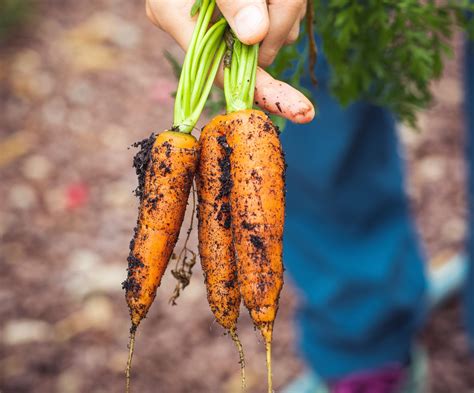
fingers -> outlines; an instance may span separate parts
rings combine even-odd
[[[194,0],[179,1],[171,6],[169,5],[169,1],[161,0],[146,0],[146,12],[148,17],[152,23],[172,36],[185,51],[188,48],[196,22],[190,15],[190,11]]]
[[[311,102],[301,93],[286,83],[276,80],[259,67],[257,74],[255,97],[256,104],[266,111],[283,117],[295,123],[308,123],[315,117],[315,111]],[[170,34],[185,51],[188,47],[193,33],[195,22],[190,16],[189,12],[194,0],[176,2],[173,7],[165,6],[168,0],[147,0],[146,5],[147,14],[151,22]],[[275,44],[280,46],[287,40],[292,40],[297,38],[299,30],[299,16],[291,25],[280,22],[287,30],[286,37],[282,40],[280,33],[272,33],[270,37]],[[245,4],[252,6],[259,3],[266,7],[265,1],[229,1],[220,0],[227,12],[232,13],[232,4]],[[223,86],[223,72],[221,68],[217,77],[218,86]],[[282,3],[293,2],[289,0],[281,0]]]
[[[149,20],[154,24],[159,27],[160,27],[159,23],[155,16],[153,9],[149,0],[147,0],[146,3],[146,14]]]
[[[287,42],[294,42],[297,38],[299,34],[299,25],[300,19],[303,14],[306,7],[306,0],[271,0],[268,5],[271,24],[268,33],[261,46],[259,58],[259,63],[262,67],[266,67],[272,64],[281,47]]]
[[[270,24],[266,0],[217,0],[217,4],[219,8],[231,27],[238,37],[240,41],[248,45],[253,45],[263,40],[268,33]]]
[[[281,81],[275,79],[262,69],[258,67],[254,100],[256,105],[266,112],[283,117],[294,123],[298,123],[302,124],[311,122],[315,116],[315,110],[313,104],[301,92],[289,85]],[[222,88],[224,76],[222,67],[216,78],[216,85]]]
[[[292,44],[297,41],[298,38],[300,33],[300,21],[296,22],[290,31],[284,45],[288,45]]]
[[[264,110],[271,113],[285,118],[295,123],[307,123],[313,120],[315,113],[314,105],[300,92],[286,83],[276,80],[263,70],[260,67],[257,72],[257,80],[255,94],[255,103]]]

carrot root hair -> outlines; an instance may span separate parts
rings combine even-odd
[[[239,338],[236,331],[236,328],[229,329],[229,333],[233,341],[234,342],[239,354],[239,362],[241,370],[241,391],[244,392],[246,388],[245,359],[243,348],[243,347]]]
[[[173,294],[169,300],[169,303],[175,307],[177,304],[177,300],[181,294],[181,293],[190,283],[192,275],[192,270],[197,261],[197,253],[192,250],[188,245],[194,226],[194,221],[196,213],[196,195],[195,186],[193,182],[191,191],[192,197],[192,212],[189,226],[186,235],[185,242],[181,251],[177,257],[175,268],[171,272],[174,277],[177,281]]]
[[[126,393],[130,393],[131,383],[131,370],[135,344],[135,339],[137,327],[136,325],[132,325],[131,329],[130,330],[130,337],[128,346],[129,350],[128,358],[127,363],[125,374],[126,376]]]
[[[267,375],[268,387],[268,393],[273,393],[273,385],[272,364],[272,345],[271,341],[266,340],[265,344],[266,352]]]

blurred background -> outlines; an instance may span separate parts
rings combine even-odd
[[[0,393],[44,393],[115,392],[123,390],[129,323],[121,282],[125,279],[129,242],[136,219],[137,202],[132,193],[137,180],[131,165],[134,149],[129,145],[153,132],[166,129],[171,124],[173,103],[171,95],[176,85],[171,68],[163,55],[164,48],[182,60],[181,50],[147,21],[143,2],[124,0],[75,1],[71,0],[1,0],[0,5],[0,318]],[[239,392],[239,361],[231,341],[214,321],[208,308],[200,268],[196,266],[192,282],[174,308],[167,303],[175,284],[169,274],[160,289],[148,318],[144,321],[138,334],[133,376],[135,392],[197,393],[202,392]],[[444,78],[435,86],[437,101],[430,111],[421,115],[422,132],[416,133],[402,127],[400,133],[405,146],[409,176],[408,191],[428,256],[449,256],[461,250],[466,230],[464,181],[461,68],[459,56],[450,62]],[[469,393],[474,386],[474,362],[469,358],[458,303],[455,299],[434,315],[421,337],[430,355],[433,393]],[[277,390],[305,368],[294,349],[293,313],[298,299],[287,278],[275,334],[274,375]],[[249,392],[261,392],[265,387],[265,365],[263,344],[243,310],[239,330],[247,355]],[[456,37],[454,44],[459,48],[462,38]]]

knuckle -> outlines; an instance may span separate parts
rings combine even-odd
[[[297,13],[300,14],[300,13],[305,11],[306,9],[306,0],[293,0],[289,1],[283,1],[282,4],[283,4],[289,9],[293,10]]]
[[[300,29],[299,25],[296,25],[289,33],[287,38],[286,41],[287,44],[292,44],[297,41],[300,34]]]
[[[259,59],[259,63],[263,68],[268,67],[272,64],[276,57],[279,51],[274,48],[266,48],[265,50],[261,52]]]
[[[296,42],[298,39],[299,34],[290,34],[287,39],[286,42],[286,44],[290,45]]]
[[[156,16],[160,14],[156,12],[161,6],[162,1],[160,0],[147,0],[146,3],[146,14],[149,20],[158,27],[162,29],[162,24],[160,20],[161,19]]]
[[[267,6],[267,0],[248,0],[244,1],[232,0],[216,0],[216,3],[219,9],[224,12],[231,13],[236,13],[245,6],[250,5]]]
[[[296,6],[300,8],[304,6],[306,6],[307,1],[305,0],[293,0],[293,1],[295,5]]]
[[[147,0],[146,3],[146,14],[149,20],[153,22],[154,17],[152,11],[150,7],[150,3],[149,0]]]
[[[220,9],[225,11],[229,9],[232,6],[236,7],[235,6],[235,1],[229,0],[216,0],[216,3],[219,8]]]
[[[270,0],[270,3],[272,3],[284,5],[288,7],[296,8],[300,8],[307,5],[307,0],[274,0]]]

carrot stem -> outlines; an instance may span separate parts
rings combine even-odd
[[[223,51],[220,49],[223,44],[222,36],[223,37],[226,25],[225,19],[220,20],[213,26],[209,28],[216,5],[216,0],[202,0],[199,9],[199,14],[187,54],[186,54],[180,78],[175,102],[173,128],[175,130],[186,133],[191,133],[197,122],[203,110],[223,56]]]
[[[216,28],[219,23],[215,24],[206,31],[209,24],[209,18],[206,16],[203,22],[207,24],[203,30],[204,34],[199,31],[198,37],[197,44],[193,53],[193,57],[191,58],[191,62],[192,66],[189,70],[195,71],[199,66],[199,62],[202,56],[202,51],[205,44],[206,40],[209,36]],[[211,4],[210,10],[214,11],[214,6]]]
[[[130,337],[129,346],[128,344],[129,351],[126,369],[125,373],[126,375],[126,393],[130,393],[131,381],[131,372],[133,356],[135,344],[136,326],[132,325],[132,327],[130,330]]]
[[[226,46],[222,41],[215,57],[208,77],[205,84],[199,101],[194,110],[187,120],[181,123],[185,128],[183,129],[179,128],[184,132],[191,132],[193,127],[197,122],[205,106],[207,99],[209,95],[216,76],[221,62],[224,55]]]
[[[194,57],[195,48],[203,25],[204,24],[205,12],[208,6],[208,0],[205,0],[200,9],[201,11],[199,14],[196,26],[192,36],[190,44],[184,61],[179,84],[178,87],[177,94],[175,102],[175,108],[174,119],[180,118],[180,116],[184,116],[186,109],[186,97],[183,97],[186,92],[185,86],[187,86],[191,83],[190,81],[191,77],[190,73],[192,68],[192,61]]]
[[[240,60],[241,52],[241,46],[242,46],[241,42],[235,39],[232,50],[234,51],[232,59],[233,59],[231,66],[231,74],[232,76],[231,81],[234,87],[238,82],[238,78],[237,78]]]
[[[226,65],[224,72],[224,88],[227,107],[227,112],[230,113],[246,109],[251,109],[253,106],[259,48],[258,44],[250,46],[243,44],[235,37],[232,43],[232,47],[227,49],[232,51],[232,61]]]
[[[214,25],[207,33],[202,42],[198,52],[201,52],[201,57],[198,64],[197,79],[192,87],[191,101],[193,106],[197,104],[208,76],[205,71],[210,69],[212,63],[219,48],[217,44],[222,37],[224,31],[227,25],[225,19],[222,19]]]
[[[250,61],[252,62],[252,66],[250,70],[250,84],[247,93],[246,101],[249,108],[253,107],[255,91],[256,81],[256,75],[258,64],[258,58],[259,46],[255,45],[251,47],[252,52],[250,56]]]

